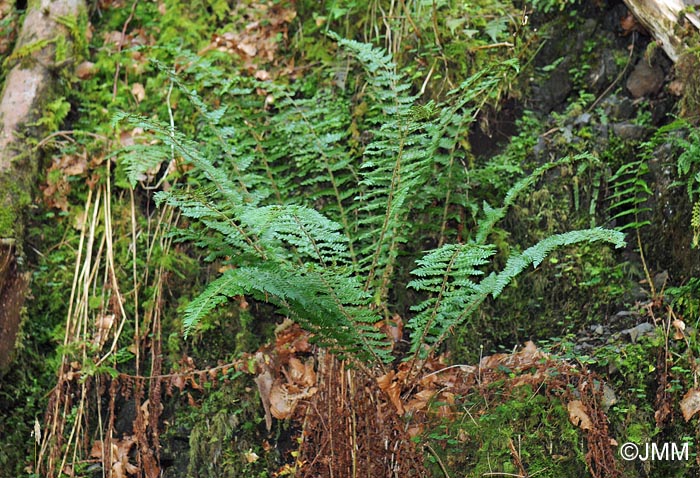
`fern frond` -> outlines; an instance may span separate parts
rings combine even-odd
[[[260,208],[247,208],[241,216],[241,221],[270,251],[275,250],[274,256],[278,261],[284,258],[290,261],[298,259],[304,262],[312,261],[323,267],[327,267],[335,265],[348,265],[349,259],[347,252],[347,238],[338,232],[343,228],[338,224],[330,220],[315,210],[306,207],[293,206],[268,206]],[[288,249],[288,253],[284,253],[281,249]]]
[[[189,304],[185,311],[184,324],[186,334],[190,334],[202,318],[215,307],[235,296],[249,294],[259,300],[269,302],[280,307],[282,313],[291,317],[316,335],[315,341],[337,353],[349,354],[366,362],[380,365],[391,360],[390,350],[387,346],[386,336],[374,326],[381,318],[368,307],[369,295],[362,290],[360,281],[337,270],[330,268],[322,270],[296,269],[268,264],[240,268],[227,271],[219,278],[212,282],[200,296]]]
[[[545,173],[554,168],[563,165],[585,160],[594,162],[598,160],[589,153],[584,153],[573,156],[568,156],[555,161],[546,163],[536,169],[530,174],[516,183],[507,193],[503,201],[503,205],[498,208],[494,208],[485,202],[482,207],[485,214],[485,218],[479,222],[479,226],[475,237],[474,242],[478,244],[484,244],[496,223],[505,217],[510,207],[514,204],[517,197],[525,191],[529,190]]]
[[[551,236],[530,247],[523,252],[512,256],[508,259],[505,268],[497,274],[493,273],[480,284],[482,292],[491,294],[495,299],[510,282],[526,268],[531,265],[535,268],[543,261],[545,257],[558,248],[584,242],[606,242],[612,244],[617,248],[625,247],[624,234],[619,231],[597,227],[591,229],[577,230]]]
[[[478,284],[473,279],[484,274],[480,267],[487,264],[496,251],[495,247],[471,244],[448,244],[428,253],[417,261],[418,267],[411,272],[416,278],[407,285],[419,292],[429,293],[430,297],[411,309],[419,313],[408,322],[408,327],[411,331],[411,354],[418,354],[432,347],[445,332],[456,325],[455,321],[460,319],[461,313],[471,302],[476,300],[480,290]]]
[[[642,159],[628,163],[624,164],[610,177],[609,182],[613,189],[613,193],[608,197],[609,205],[608,210],[611,214],[609,221],[621,220],[622,224],[615,228],[621,231],[628,229],[638,229],[651,222],[639,218],[644,213],[652,210],[646,204],[653,193],[643,176],[648,173],[648,164]]]
[[[411,273],[419,278],[410,282],[408,286],[420,291],[429,293],[430,297],[411,309],[419,313],[410,320],[412,360],[426,357],[449,336],[456,327],[464,323],[489,295],[497,297],[510,282],[530,265],[538,266],[546,256],[558,248],[584,242],[608,242],[619,248],[625,245],[624,236],[621,232],[602,228],[594,228],[553,235],[543,240],[519,254],[511,256],[500,273],[493,272],[478,283],[473,279],[484,274],[480,268],[488,263],[495,252],[495,247],[474,244],[458,245],[449,244],[430,252],[419,261],[419,267]]]

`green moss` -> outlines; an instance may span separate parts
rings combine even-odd
[[[0,238],[13,238],[15,233],[15,227],[16,217],[13,210],[7,207],[0,207]]]
[[[8,174],[0,175],[0,189],[4,195],[3,205],[0,209],[0,238],[18,238],[22,230],[22,211],[32,204],[30,189],[25,179],[26,174],[20,170],[17,175],[12,177]]]
[[[196,478],[210,478],[265,477],[271,476],[271,470],[279,469],[283,463],[283,451],[278,447],[264,449],[263,445],[268,436],[263,423],[263,417],[255,385],[249,377],[241,376],[212,392],[203,400],[201,408],[181,408],[170,430],[164,437],[166,455],[171,453],[173,439],[184,430],[188,430],[189,442],[189,452],[179,456],[174,456],[176,468],[185,476]],[[286,433],[277,421],[278,430],[273,430],[279,439],[281,433]],[[252,458],[252,453],[258,456],[257,460],[249,462],[248,457]]]
[[[697,113],[700,108],[700,79],[697,74],[698,69],[700,66],[700,50],[696,48],[692,51],[686,53],[680,57],[676,65],[676,71],[678,78],[683,84],[683,94],[680,102],[681,106],[681,115],[697,121]]]
[[[529,474],[544,477],[581,476],[586,468],[585,455],[581,433],[570,423],[567,410],[560,400],[535,391],[529,386],[520,386],[487,401],[477,393],[464,397],[463,409],[470,410],[463,420],[453,419],[443,427],[436,427],[425,439],[440,456],[443,464],[455,472],[449,476],[479,477],[493,475],[518,473],[512,451],[514,446]],[[433,476],[442,476],[437,464],[433,463]],[[428,456],[428,464],[435,461]],[[459,475],[458,471],[467,473]]]

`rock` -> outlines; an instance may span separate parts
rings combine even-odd
[[[647,334],[653,332],[655,328],[652,324],[644,322],[630,329],[623,330],[622,333],[624,334],[628,334],[632,343],[636,343],[638,339],[642,336]]]
[[[632,97],[639,98],[655,94],[663,86],[664,76],[663,69],[655,63],[652,67],[643,57],[638,62],[627,80],[626,86]]]
[[[589,124],[591,120],[592,116],[590,113],[584,113],[580,115],[574,120],[574,125],[576,126],[580,126]]]
[[[646,127],[637,124],[626,122],[612,124],[613,134],[618,137],[625,140],[641,140],[645,135],[647,130]]]
[[[592,91],[599,93],[611,83],[619,73],[619,67],[618,67],[612,50],[604,50],[593,66],[587,77],[588,83]]]
[[[543,113],[548,113],[560,106],[571,92],[573,87],[568,70],[569,66],[567,61],[564,61],[552,72],[550,76],[542,85],[537,88],[533,88],[534,96],[539,108]]]
[[[603,409],[603,411],[607,412],[611,406],[615,404],[618,400],[614,391],[608,384],[604,384],[603,389],[603,396],[601,401],[601,405]]]
[[[620,97],[616,95],[611,95],[603,101],[601,105],[608,117],[617,120],[622,120],[631,118],[635,113],[633,101],[626,97]]]

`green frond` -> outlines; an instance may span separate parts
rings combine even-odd
[[[496,251],[495,247],[471,244],[447,244],[428,253],[417,261],[418,267],[410,273],[418,278],[409,282],[408,286],[420,292],[429,293],[428,298],[411,309],[417,313],[408,323],[408,327],[411,331],[411,354],[417,354],[429,350],[462,319],[462,312],[476,302],[481,302],[479,284],[472,279],[485,274],[480,268],[487,264]]]
[[[619,231],[599,228],[572,231],[551,236],[530,247],[521,253],[511,256],[508,260],[504,269],[498,273],[493,273],[480,284],[482,292],[491,294],[495,299],[509,283],[519,274],[529,266],[537,267],[549,254],[558,248],[584,242],[606,242],[612,244],[617,248],[625,247],[624,234]]]
[[[392,360],[386,341],[386,336],[373,325],[381,319],[369,307],[369,295],[362,291],[360,281],[331,268],[323,270],[306,269],[264,264],[256,267],[243,267],[227,271],[219,278],[212,282],[200,296],[189,304],[185,311],[184,322],[186,334],[190,334],[202,318],[215,307],[238,295],[249,294],[259,300],[271,303],[279,307],[282,313],[291,317],[316,335],[314,340],[338,353],[349,354],[369,363],[383,363]]]
[[[556,167],[585,160],[594,162],[599,161],[589,153],[584,153],[573,156],[568,156],[555,161],[546,163],[536,169],[530,174],[513,185],[507,193],[503,201],[503,205],[497,209],[484,202],[483,209],[485,216],[484,220],[480,221],[479,226],[474,241],[479,244],[485,243],[495,224],[503,218],[504,218],[510,207],[514,204],[517,197],[524,192],[531,189],[537,181],[539,181],[546,172]]]
[[[552,168],[576,161],[594,161],[591,155],[580,155],[545,164],[513,186],[498,207],[478,204],[470,193],[468,129],[485,103],[497,100],[508,72],[518,72],[516,60],[476,73],[448,94],[446,102],[422,104],[413,92],[410,80],[399,70],[389,54],[380,48],[331,35],[341,48],[362,69],[354,97],[329,87],[307,94],[298,86],[287,86],[245,78],[224,78],[212,62],[193,55],[185,74],[217,85],[222,94],[216,108],[210,108],[182,77],[168,71],[182,105],[197,115],[196,131],[184,134],[174,124],[124,113],[115,114],[114,123],[144,130],[144,139],[120,152],[120,160],[132,186],[145,179],[166,160],[193,165],[178,185],[155,195],[156,200],[179,210],[188,221],[187,228],[174,234],[177,240],[189,240],[206,250],[205,260],[218,260],[227,270],[184,309],[185,333],[192,334],[204,316],[237,296],[246,295],[275,306],[280,314],[290,317],[314,334],[317,343],[335,352],[379,367],[395,359],[389,339],[377,325],[391,313],[389,301],[400,254],[416,250],[414,244],[438,244],[417,261],[409,286],[425,299],[411,309],[415,315],[407,321],[413,357],[423,357],[432,352],[457,327],[463,324],[489,295],[497,296],[526,266],[539,264],[553,249],[582,241],[605,241],[620,245],[621,233],[597,229],[553,236],[510,258],[502,272],[491,272],[496,247],[486,241],[491,231],[523,192],[529,190]],[[469,216],[477,219],[476,232],[465,226],[462,238],[449,238],[446,225]],[[257,94],[263,87],[269,96]]]

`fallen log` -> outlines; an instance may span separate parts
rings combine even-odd
[[[46,105],[62,96],[58,79],[61,70],[72,64],[75,29],[80,12],[85,10],[84,0],[35,0],[29,2],[21,30],[13,52],[5,61],[2,68],[9,69],[0,100],[0,373],[10,364],[20,323],[21,311],[24,302],[29,276],[23,267],[24,228],[30,213],[39,170],[39,152],[30,147],[32,137],[37,139],[49,132],[37,123],[44,114]]]
[[[687,47],[687,38],[700,30],[700,17],[695,9],[700,5],[700,1],[696,0],[624,0],[624,2],[635,17],[653,37],[671,60],[676,63]]]

